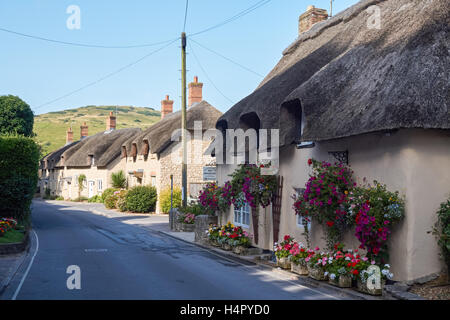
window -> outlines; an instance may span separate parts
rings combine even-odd
[[[102,191],[103,189],[102,185],[102,181],[103,180],[99,179],[97,180],[98,190],[98,191]]]
[[[152,174],[151,179],[151,186],[157,187],[156,186],[156,176],[153,176]]]
[[[296,215],[297,222],[297,226],[304,229],[305,226],[309,227],[308,228],[308,230],[311,230],[311,219],[306,220],[305,217],[298,215]]]
[[[249,227],[250,221],[250,206],[246,203],[245,205],[238,209],[239,208],[235,208],[234,211],[234,221],[236,225],[239,225],[245,227]]]

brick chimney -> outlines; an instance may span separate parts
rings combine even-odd
[[[169,100],[169,95],[166,95],[166,96],[165,100],[162,100],[161,103],[161,119],[162,119],[167,115],[173,112],[173,105],[174,101],[173,100]]]
[[[113,130],[117,129],[116,128],[116,118],[113,114],[113,112],[110,112],[109,116],[106,121],[106,131]]]
[[[307,31],[315,24],[321,21],[327,20],[328,19],[328,15],[327,10],[314,7],[315,6],[309,5],[306,11],[306,12],[299,16],[299,34],[300,34]]]
[[[198,83],[198,78],[196,75],[194,78],[194,82],[189,83],[188,88],[189,92],[188,99],[188,107],[192,106],[195,103],[203,101],[202,94],[203,83]]]
[[[88,127],[85,121],[84,124],[80,126],[80,139],[84,139],[84,138],[88,137]]]
[[[69,144],[73,142],[73,132],[71,127],[70,126],[67,130],[66,135],[66,144]]]

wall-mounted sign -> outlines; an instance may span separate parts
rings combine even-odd
[[[208,167],[203,167],[203,181],[216,181],[216,167],[206,166]]]

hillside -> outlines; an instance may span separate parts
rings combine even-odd
[[[89,135],[91,135],[104,131],[106,127],[106,120],[110,111],[116,112],[116,106],[88,106],[75,109],[47,113],[35,116],[34,129],[38,141],[42,146],[44,154],[51,152],[65,145],[66,141],[66,131],[71,125],[74,133],[74,141],[80,138],[80,125],[85,121],[89,127]],[[127,106],[117,106],[117,129],[136,127],[144,129],[150,126],[160,120],[160,112],[151,108]]]

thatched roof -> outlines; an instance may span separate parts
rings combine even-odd
[[[146,130],[140,133],[123,143],[123,147],[126,147],[127,154],[131,154],[132,145],[136,144],[138,154],[143,154],[144,141],[147,141],[149,145],[149,153],[159,154],[172,143],[171,138],[173,132],[178,129],[181,129],[181,110],[167,115],[161,120]],[[186,113],[188,130],[194,130],[194,121],[202,121],[202,130],[207,130],[215,127],[215,123],[222,113],[205,101],[201,101],[188,108]]]
[[[79,141],[75,141],[60,148],[46,155],[41,161],[41,169],[46,169],[51,170],[63,166],[61,160],[61,156],[64,152],[70,148],[75,146]]]
[[[253,93],[239,102],[219,119],[218,126],[226,122],[228,128],[238,128],[241,116],[254,112],[260,118],[261,128],[280,128],[280,145],[294,143],[296,129],[293,117],[281,117],[283,107],[295,105],[301,108],[304,122],[303,141],[320,141],[377,131],[405,128],[425,128],[450,129],[449,108],[450,95],[449,80],[450,61],[449,14],[448,0],[364,0],[328,20],[315,25],[301,36],[283,52],[283,57]],[[376,4],[381,10],[381,29],[370,29],[367,25],[370,15],[365,9]]]
[[[84,139],[74,146],[66,150],[62,155],[64,165],[68,167],[86,167],[91,165],[91,161],[90,156],[94,156],[95,166],[102,167],[106,166],[115,159],[120,156],[121,146],[124,142],[142,130],[135,128],[128,128],[126,129],[115,130],[102,132]]]

